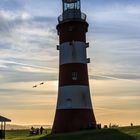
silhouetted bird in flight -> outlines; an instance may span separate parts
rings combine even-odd
[[[44,83],[45,82],[41,82],[40,85],[43,85]]]
[[[40,85],[46,84],[44,83],[46,82],[42,82],[37,85],[34,85],[33,88],[35,88],[39,86]]]
[[[34,85],[33,88],[36,88],[37,86],[38,85]]]

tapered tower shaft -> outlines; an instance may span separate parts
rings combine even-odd
[[[93,111],[91,102],[89,86],[88,71],[87,63],[89,63],[91,59],[87,58],[87,53],[86,51],[89,46],[89,43],[86,43],[86,33],[88,30],[88,24],[86,21],[86,16],[85,14],[81,12],[80,5],[80,0],[62,0],[63,4],[63,13],[58,18],[59,24],[58,22],[57,29],[59,37],[59,46],[58,44],[57,48],[59,51],[60,62],[59,71],[59,87],[57,105],[55,117],[53,126],[52,133],[58,133],[71,132],[89,128],[96,128],[96,122]]]

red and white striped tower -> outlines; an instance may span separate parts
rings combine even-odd
[[[86,15],[80,11],[80,0],[62,0],[63,2],[63,13],[62,15],[58,17],[59,25],[58,23],[57,27],[59,38],[60,45],[56,46],[59,51],[60,57],[59,80],[59,88],[57,106],[54,122],[53,126],[52,133],[58,133],[71,132],[89,128],[96,128],[96,122],[93,111],[92,106],[90,95],[88,75],[87,63],[89,63],[91,59],[87,58],[86,48],[89,47],[89,43],[86,43],[86,33],[88,29],[88,24],[86,21]]]

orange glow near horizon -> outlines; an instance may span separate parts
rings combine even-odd
[[[109,123],[113,124],[124,125],[128,125],[132,122],[136,125],[140,124],[140,113],[139,109],[140,103],[140,98],[137,94],[140,82],[138,81],[129,81],[109,80],[90,80],[90,86],[94,112],[96,117],[97,123],[106,124],[108,125]],[[19,85],[15,87],[18,89],[25,89],[25,86],[27,91],[31,91],[36,93],[29,94],[31,93],[25,95],[21,96],[18,97],[18,93],[16,99],[12,99],[12,100],[16,100],[13,109],[8,108],[4,109],[1,109],[1,115],[7,116],[8,117],[12,120],[11,124],[29,125],[33,124],[52,125],[54,117],[56,104],[57,100],[57,86],[58,82],[56,81],[48,81],[46,85],[43,85],[35,89],[32,89],[32,87],[33,83],[15,83]],[[8,86],[9,88],[13,87],[14,84]],[[10,100],[5,96],[4,95],[3,99],[7,99]]]

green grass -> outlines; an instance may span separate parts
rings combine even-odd
[[[29,130],[11,130],[6,132],[6,140],[12,139],[13,140],[140,140],[140,126],[137,126],[133,127],[126,127],[111,129],[93,130],[77,132],[73,133],[63,134],[50,135],[50,130],[47,136],[46,134],[45,133],[42,135],[30,136],[29,134]]]
[[[46,135],[46,133],[44,133],[41,135],[31,135],[29,134],[29,130],[7,130],[6,133],[6,140],[10,140],[8,139],[15,140],[40,140],[38,139]],[[50,130],[48,130],[48,135],[50,132]]]
[[[122,128],[124,127],[118,129],[120,130],[120,131],[133,137],[137,140],[140,140],[140,126],[136,126],[134,127],[126,127]]]
[[[49,135],[45,137],[39,139],[42,140],[140,140],[140,126],[136,126],[138,127],[127,127],[111,129],[94,130],[80,132],[65,134]]]

